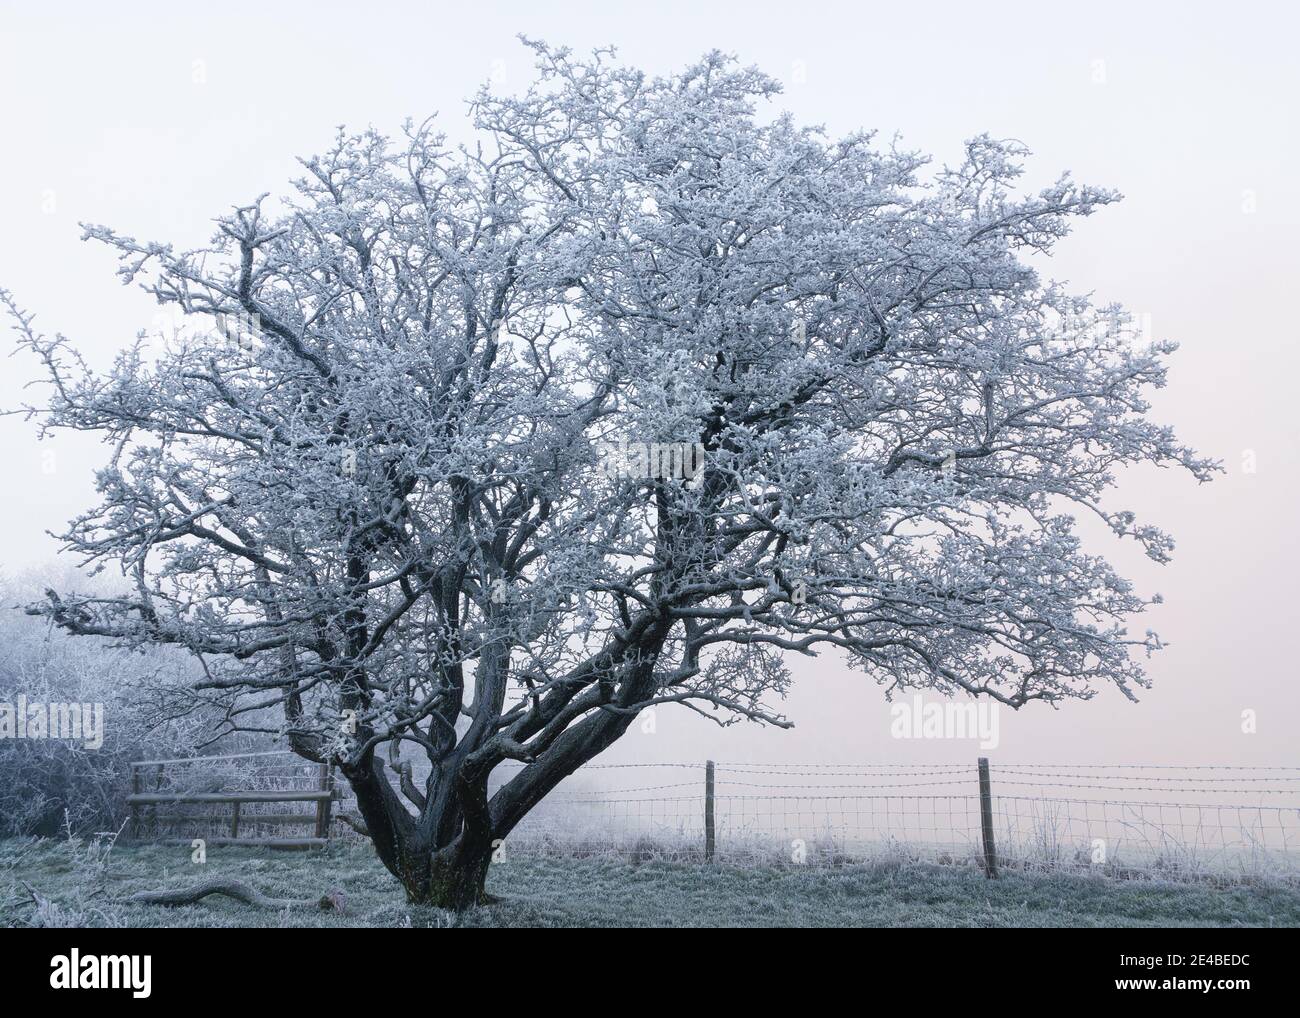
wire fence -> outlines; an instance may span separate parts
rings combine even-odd
[[[562,782],[505,838],[504,853],[716,860],[738,864],[844,864],[890,857],[1009,870],[1060,870],[1198,880],[1271,878],[1300,883],[1300,766],[989,763],[987,795],[982,796],[977,762],[962,764],[834,764],[745,762],[589,764]],[[355,838],[356,807],[345,782],[329,783],[318,768],[286,753],[137,764],[142,788],[198,794],[253,790],[309,794],[331,786],[332,812],[316,801],[244,803],[236,830],[241,838]],[[231,834],[230,808],[204,801],[143,808],[142,828],[156,836],[219,836]],[[493,788],[509,780],[521,765],[506,763],[493,774]]]
[[[1158,876],[1183,879],[1300,878],[1300,767],[990,764],[991,846],[985,844],[977,763],[964,764],[771,764],[718,762],[713,765],[712,810],[708,808],[706,764],[588,765],[527,816],[508,840],[516,850],[594,853],[606,851],[703,857],[712,813],[714,857],[740,863],[850,863],[890,856],[988,868],[990,853],[1000,869],[1078,870],[1123,877]]]

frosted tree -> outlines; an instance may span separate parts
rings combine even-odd
[[[777,84],[717,53],[667,79],[531,42],[540,71],[524,95],[480,93],[471,108],[480,143],[453,149],[426,123],[393,144],[374,133],[340,136],[280,201],[262,198],[219,219],[210,248],[183,252],[93,226],[85,234],[118,250],[123,280],[137,280],[186,322],[153,357],[137,342],[103,375],[87,369],[64,337],[45,338],[6,294],[23,344],[44,362],[51,396],[34,410],[43,428],[100,433],[108,450],[96,507],[71,522],[61,539],[93,565],[120,568],[130,592],[108,597],[54,591],[32,608],[72,633],[183,647],[202,660],[203,677],[182,694],[221,707],[231,731],[271,727],[307,760],[333,760],[351,785],[378,855],[414,900],[461,909],[481,900],[492,850],[559,781],[611,745],[651,705],[682,704],[724,724],[744,718],[781,727],[789,656],[832,650],[888,688],[991,698],[1011,707],[1089,697],[1107,682],[1131,695],[1157,637],[1126,628],[1148,602],[1076,536],[1076,515],[1092,514],[1163,562],[1172,544],[1160,530],[1102,502],[1119,469],[1140,462],[1182,466],[1204,481],[1214,469],[1148,418],[1144,392],[1163,383],[1170,344],[1140,341],[1117,308],[1097,308],[1040,278],[1031,263],[1085,216],[1118,196],[1064,179],[1037,194],[1017,190],[1022,149],[981,136],[950,169],[861,133],[835,141],[766,110]],[[407,766],[412,751],[428,756],[427,781]],[[667,450],[699,450],[686,470]]]

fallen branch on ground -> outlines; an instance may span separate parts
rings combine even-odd
[[[169,906],[192,904],[209,895],[219,894],[231,897],[255,907],[279,910],[289,908],[316,908],[322,911],[344,911],[345,898],[342,891],[334,888],[318,898],[275,898],[265,895],[239,880],[216,878],[198,883],[188,888],[139,892],[121,900],[121,903],[165,905]]]

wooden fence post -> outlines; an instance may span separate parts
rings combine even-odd
[[[331,798],[327,797],[317,801],[315,837],[329,839],[331,812]],[[320,763],[318,769],[319,790],[327,792],[332,791],[332,764]]]
[[[159,812],[158,805],[153,805],[151,813],[151,829],[155,838],[160,834]],[[161,792],[164,781],[164,775],[165,765],[160,763],[156,766],[155,781],[155,792]]]
[[[241,804],[239,801],[235,801],[232,806],[231,835],[232,839],[238,838],[239,825],[240,821],[240,812]]]
[[[139,805],[133,801],[131,805],[131,820],[132,836],[134,840],[140,840],[142,835],[141,812]],[[132,764],[131,775],[132,795],[138,795],[142,790],[140,771],[138,765]]]
[[[991,790],[988,759],[981,757],[978,761],[978,768],[982,837],[985,869],[987,878],[996,879],[998,874],[992,815]]]
[[[705,860],[709,862],[713,861],[715,855],[716,841],[715,816],[715,763],[710,760],[706,762],[704,827],[705,831]]]

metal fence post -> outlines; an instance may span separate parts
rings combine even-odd
[[[709,759],[706,763],[705,784],[705,806],[704,819],[705,841],[705,861],[710,862],[714,860],[716,844],[715,827],[715,763]]]
[[[978,768],[982,837],[986,876],[996,880],[998,874],[992,815],[991,790],[988,759],[981,756],[978,760]]]

